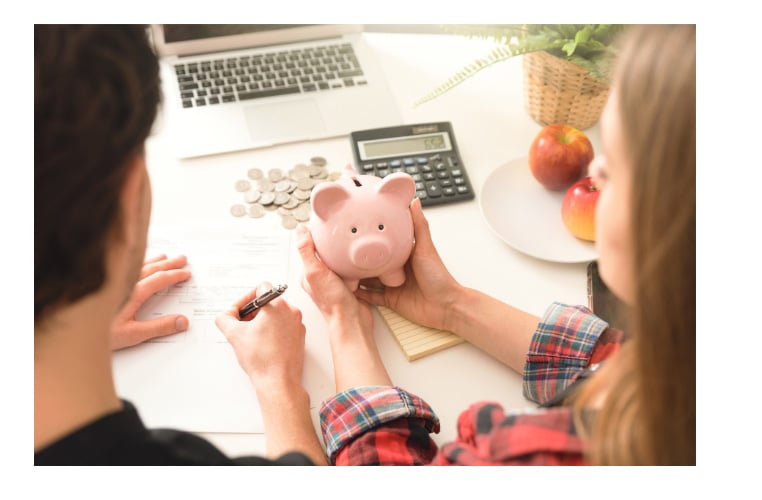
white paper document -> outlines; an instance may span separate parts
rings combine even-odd
[[[155,339],[140,345],[115,352],[113,357],[116,388],[119,396],[134,403],[146,425],[153,428],[170,427],[195,432],[239,432],[260,433],[264,431],[261,414],[251,382],[240,367],[232,349],[214,323],[215,317],[263,281],[269,281],[274,285],[287,282],[289,270],[290,234],[284,230],[267,224],[229,225],[150,228],[147,258],[163,253],[170,257],[186,254],[192,278],[152,297],[138,312],[137,320],[149,319],[167,314],[184,314],[191,323],[186,332]]]

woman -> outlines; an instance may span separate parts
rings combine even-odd
[[[585,308],[553,304],[540,319],[479,292],[460,286],[445,268],[434,247],[418,199],[411,205],[416,241],[404,285],[379,292],[365,286],[352,295],[317,258],[308,230],[299,228],[299,249],[305,265],[304,286],[328,322],[338,395],[324,402],[321,412],[322,427],[331,460],[337,464],[571,464],[656,465],[695,464],[695,26],[660,26],[631,27],[622,44],[611,95],[601,120],[603,150],[589,170],[601,192],[597,208],[596,240],[601,275],[611,290],[627,304],[627,339]],[[499,405],[478,402],[460,414],[457,440],[438,449],[428,435],[440,425],[431,408],[420,398],[392,385],[374,343],[369,303],[385,305],[417,323],[454,332],[523,374],[525,395],[542,404],[560,399],[562,405],[531,412],[505,412]]]

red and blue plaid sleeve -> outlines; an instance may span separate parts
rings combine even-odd
[[[609,329],[608,323],[594,315],[589,309],[583,306],[570,306],[554,302],[547,309],[532,337],[523,373],[523,392],[525,397],[535,402],[542,403],[548,400],[568,386],[584,368],[590,364],[599,339],[604,332]],[[605,354],[610,354],[611,348]]]
[[[505,413],[501,405],[490,402],[481,402],[473,405],[461,414],[458,420],[458,435],[455,441],[445,444],[434,458],[432,465],[581,465],[585,463],[584,451],[585,447],[584,441],[578,436],[575,428],[571,409],[567,407],[544,409],[526,409]]]
[[[439,433],[439,419],[427,403],[420,398],[397,387],[381,386],[367,386],[345,390],[323,402],[320,412],[321,426],[328,454],[332,462],[337,465],[416,465],[429,463],[438,449],[429,436],[431,432]]]

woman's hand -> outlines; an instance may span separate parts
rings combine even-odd
[[[368,304],[355,296],[347,287],[343,280],[327,267],[316,255],[314,243],[308,229],[300,224],[297,228],[297,244],[304,266],[302,285],[320,310],[327,323],[334,367],[334,376],[337,392],[353,387],[368,385],[392,385],[376,346],[373,329],[373,318]]]
[[[189,322],[184,315],[166,315],[152,320],[138,321],[136,315],[141,306],[153,295],[175,284],[188,280],[191,276],[190,270],[180,269],[187,264],[187,258],[183,256],[174,257],[170,259],[165,255],[160,255],[144,262],[139,280],[136,284],[129,299],[115,319],[112,325],[112,349],[116,350],[132,346],[153,338],[181,332],[188,328]]]
[[[361,282],[360,287],[355,293],[357,297],[372,304],[387,306],[413,322],[438,329],[449,329],[448,314],[459,295],[460,286],[446,268],[433,244],[428,223],[423,214],[420,201],[417,197],[412,203],[410,208],[414,226],[415,245],[412,254],[405,267],[406,277],[405,283],[398,287],[383,287],[378,280],[365,280]]]

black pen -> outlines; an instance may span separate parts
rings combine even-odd
[[[245,305],[239,312],[239,317],[241,318],[255,311],[284,293],[287,288],[287,284],[282,284],[274,287],[270,290],[259,296]]]

